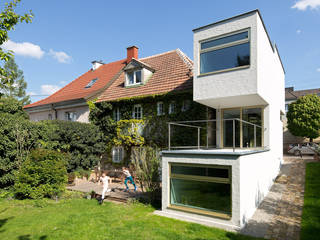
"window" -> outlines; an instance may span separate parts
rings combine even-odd
[[[96,78],[92,80],[86,85],[85,89],[86,88],[91,88],[95,83],[98,79],[99,78]]]
[[[164,106],[163,102],[158,102],[157,105],[157,115],[159,116],[164,115]]]
[[[121,119],[121,115],[120,110],[121,109],[117,108],[113,111],[113,117],[115,121],[120,121]]]
[[[118,163],[122,162],[122,161],[124,157],[124,151],[123,147],[113,147],[112,152],[112,160],[114,163]]]
[[[262,129],[263,122],[262,115],[263,109],[259,107],[255,108],[245,108],[231,109],[223,110],[223,147],[233,147],[233,135],[235,132],[235,147],[245,148],[262,147],[262,136],[263,138]],[[233,131],[233,120],[234,118],[235,129]]]
[[[189,100],[185,100],[182,102],[182,106],[181,111],[186,111],[190,109],[190,107],[191,101]]]
[[[285,104],[285,112],[288,112],[289,106],[289,104]]]
[[[171,102],[169,105],[169,114],[171,114],[175,113],[175,107],[176,109],[175,102]]]
[[[65,115],[65,120],[70,121],[76,121],[77,119],[77,113],[75,112],[66,112]]]
[[[133,111],[133,118],[136,119],[142,119],[142,106],[139,104],[135,105],[134,104]]]
[[[217,215],[221,217],[230,218],[231,212],[231,167],[225,166],[214,166],[190,164],[175,164],[170,164],[170,207],[175,209],[203,214],[213,215]]]
[[[48,114],[48,120],[52,120],[53,118],[52,119],[52,114]]]
[[[142,73],[140,69],[139,71],[129,72],[127,74],[127,84],[128,86],[132,85],[141,84],[142,82]]]
[[[247,30],[242,32],[223,37],[217,38],[200,43],[200,74],[210,73],[223,70],[232,69],[244,66],[250,66],[250,46],[249,31]]]

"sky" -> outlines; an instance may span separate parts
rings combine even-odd
[[[9,35],[10,40],[0,47],[15,51],[15,60],[24,73],[25,79],[28,85],[27,91],[31,96],[32,103],[57,90],[89,70],[93,60],[101,60],[106,63],[126,58],[126,47],[134,45],[139,46],[139,58],[146,57],[179,48],[193,60],[193,36],[192,29],[259,8],[272,42],[276,43],[286,71],[286,87],[293,86],[298,89],[320,88],[320,0],[226,0],[222,1],[214,0],[172,0],[152,1],[138,0],[134,1],[78,0],[23,0],[17,9],[17,13],[24,13],[32,9],[34,16],[33,22],[29,24],[19,24]],[[0,0],[0,10],[3,9],[3,3],[9,0]]]

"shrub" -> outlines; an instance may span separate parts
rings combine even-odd
[[[71,157],[67,163],[67,168],[68,172],[72,172],[76,170],[82,169],[89,170],[97,164],[100,159],[100,157],[105,150],[105,145],[104,137],[98,127],[92,124],[54,120],[55,121],[44,121],[40,123],[43,132],[43,136],[41,142],[43,148],[55,150],[63,152],[69,152]]]
[[[40,199],[44,197],[53,197],[58,195],[64,191],[64,186],[67,180],[67,176],[66,163],[65,159],[67,156],[65,154],[55,151],[43,149],[37,149],[33,150],[28,158],[22,165],[17,175],[16,181],[14,186],[15,192],[15,196],[20,199],[27,198],[36,199]]]

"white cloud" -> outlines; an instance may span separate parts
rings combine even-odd
[[[320,68],[317,68],[316,71],[319,72],[320,72]]]
[[[50,55],[58,61],[58,62],[63,63],[70,63],[72,59],[73,58],[64,52],[63,51],[57,52],[51,49],[49,51],[49,55]]]
[[[41,85],[41,94],[46,95],[50,95],[54,93],[60,89],[62,87],[55,85]]]
[[[62,85],[66,85],[67,83],[67,81],[60,81],[59,83]]]
[[[2,44],[2,46],[5,50],[9,50],[13,51],[16,55],[20,55],[24,56],[29,57],[40,59],[42,58],[45,52],[42,50],[41,50],[40,46],[36,45],[32,43],[28,42],[17,43],[10,40],[8,40],[8,41]]]
[[[296,8],[296,9],[304,11],[308,9],[308,8],[313,9],[318,9],[318,8],[320,5],[320,0],[299,0],[290,8]]]
[[[299,28],[296,32],[298,34],[300,34],[302,32]]]
[[[30,91],[29,93],[28,91],[26,95],[32,96],[33,95],[37,95],[37,93]]]

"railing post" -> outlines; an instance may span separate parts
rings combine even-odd
[[[254,146],[256,149],[256,125],[254,125]]]
[[[200,149],[200,128],[198,126],[198,149]]]
[[[170,135],[171,137],[171,125],[172,124],[168,123],[168,149],[170,152],[171,146],[171,142],[170,144],[171,139]]]
[[[233,119],[233,152],[235,152],[235,119]]]
[[[206,125],[206,144],[207,150],[209,146],[208,141],[208,135],[209,125],[207,120]]]

